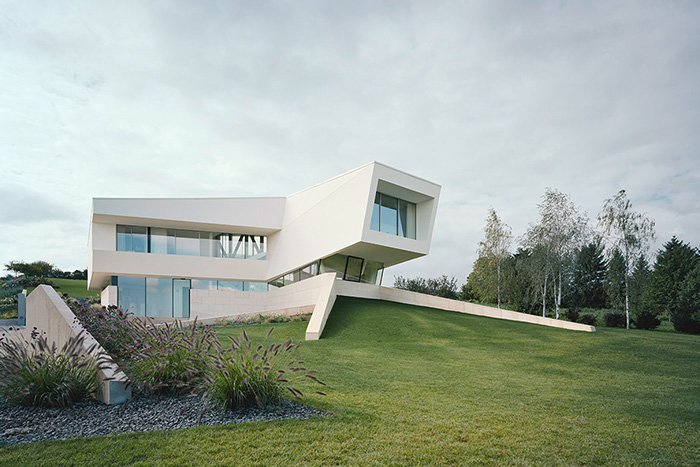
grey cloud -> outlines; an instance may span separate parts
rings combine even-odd
[[[395,268],[399,272],[465,275],[471,266],[488,205],[492,205],[518,236],[537,218],[537,203],[547,185],[567,193],[594,218],[605,199],[625,187],[637,208],[656,216],[660,239],[681,231],[683,240],[700,245],[698,157],[700,146],[700,3],[556,2],[330,2],[278,3],[254,2],[194,2],[51,5],[11,1],[0,28],[6,74],[0,74],[0,99],[7,112],[0,114],[0,152],[9,149],[26,162],[26,176],[12,179],[34,189],[38,198],[55,200],[58,191],[81,220],[88,215],[91,196],[236,196],[285,195],[375,159],[442,184],[443,192],[430,256]],[[0,167],[6,174],[13,164],[0,153]],[[60,183],[67,178],[81,181],[71,188]],[[82,247],[88,232],[73,238]],[[29,182],[40,175],[46,187]],[[62,162],[48,155],[62,153]]]
[[[0,205],[0,223],[6,226],[11,224],[16,225],[23,225],[58,220],[74,221],[78,218],[71,207],[51,200],[49,193],[40,193],[27,186],[1,186],[0,191],[0,197],[3,201]]]

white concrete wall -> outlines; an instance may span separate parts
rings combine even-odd
[[[58,295],[53,288],[46,285],[39,285],[27,298],[26,326],[23,331],[26,339],[35,327],[39,332],[45,332],[49,343],[55,342],[59,349],[73,336],[77,336],[81,332],[82,328],[76,321],[75,315]],[[98,398],[106,404],[116,404],[124,402],[131,398],[131,390],[127,376],[119,370],[116,364],[110,364],[98,372],[101,383]],[[105,351],[94,338],[88,333],[84,333],[84,354],[96,357]]]
[[[101,305],[106,307],[111,305],[118,306],[118,286],[110,285],[105,288],[101,293]]]
[[[92,255],[91,281],[87,288],[100,290],[108,284],[112,275],[123,276],[184,278],[193,279],[243,281],[266,281],[268,277],[269,260],[255,260],[160,254],[147,253],[95,250]]]

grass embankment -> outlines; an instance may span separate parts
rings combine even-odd
[[[60,287],[55,290],[60,294],[67,293],[70,297],[77,298],[87,298],[91,297],[100,298],[100,291],[91,291],[87,290],[87,280],[80,280],[60,278],[49,278],[48,280],[58,285]],[[33,287],[26,290],[28,294],[36,288]]]
[[[595,333],[584,333],[382,302],[339,298],[329,320],[322,340],[304,343],[300,349],[309,368],[320,370],[327,397],[308,394],[307,403],[332,411],[338,416],[301,421],[280,421],[52,442],[0,449],[0,465],[476,465],[579,465],[604,464],[700,465],[700,337],[676,334],[604,328]],[[303,339],[306,323],[277,324],[273,337],[278,341]],[[246,331],[256,339],[262,338],[272,325],[247,326]],[[221,337],[238,334],[242,328],[222,328]]]

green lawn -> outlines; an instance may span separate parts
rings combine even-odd
[[[332,418],[257,423],[43,443],[0,449],[0,465],[460,465],[700,465],[700,337],[672,333],[601,328],[597,333],[582,333],[369,300],[339,298],[329,320],[322,340],[302,344],[301,351],[309,367],[320,370],[328,396],[309,395],[306,402],[338,414]],[[302,340],[307,323],[276,324],[273,338]],[[250,336],[263,337],[271,325],[245,327]],[[238,334],[243,328],[222,328],[221,336]]]
[[[87,291],[87,280],[80,280],[60,278],[49,278],[48,280],[60,286],[56,290],[58,294],[66,293],[71,297],[77,298],[100,297],[100,291]],[[35,288],[31,288],[27,290],[28,295]]]

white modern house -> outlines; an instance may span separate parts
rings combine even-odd
[[[260,311],[312,309],[319,292],[309,294],[309,290],[322,288],[323,277],[360,284],[381,285],[384,268],[428,254],[440,191],[439,185],[376,162],[372,162],[288,197],[155,199],[147,198],[93,198],[88,244],[88,289],[102,291],[102,304],[117,304],[139,316],[204,319]]]

